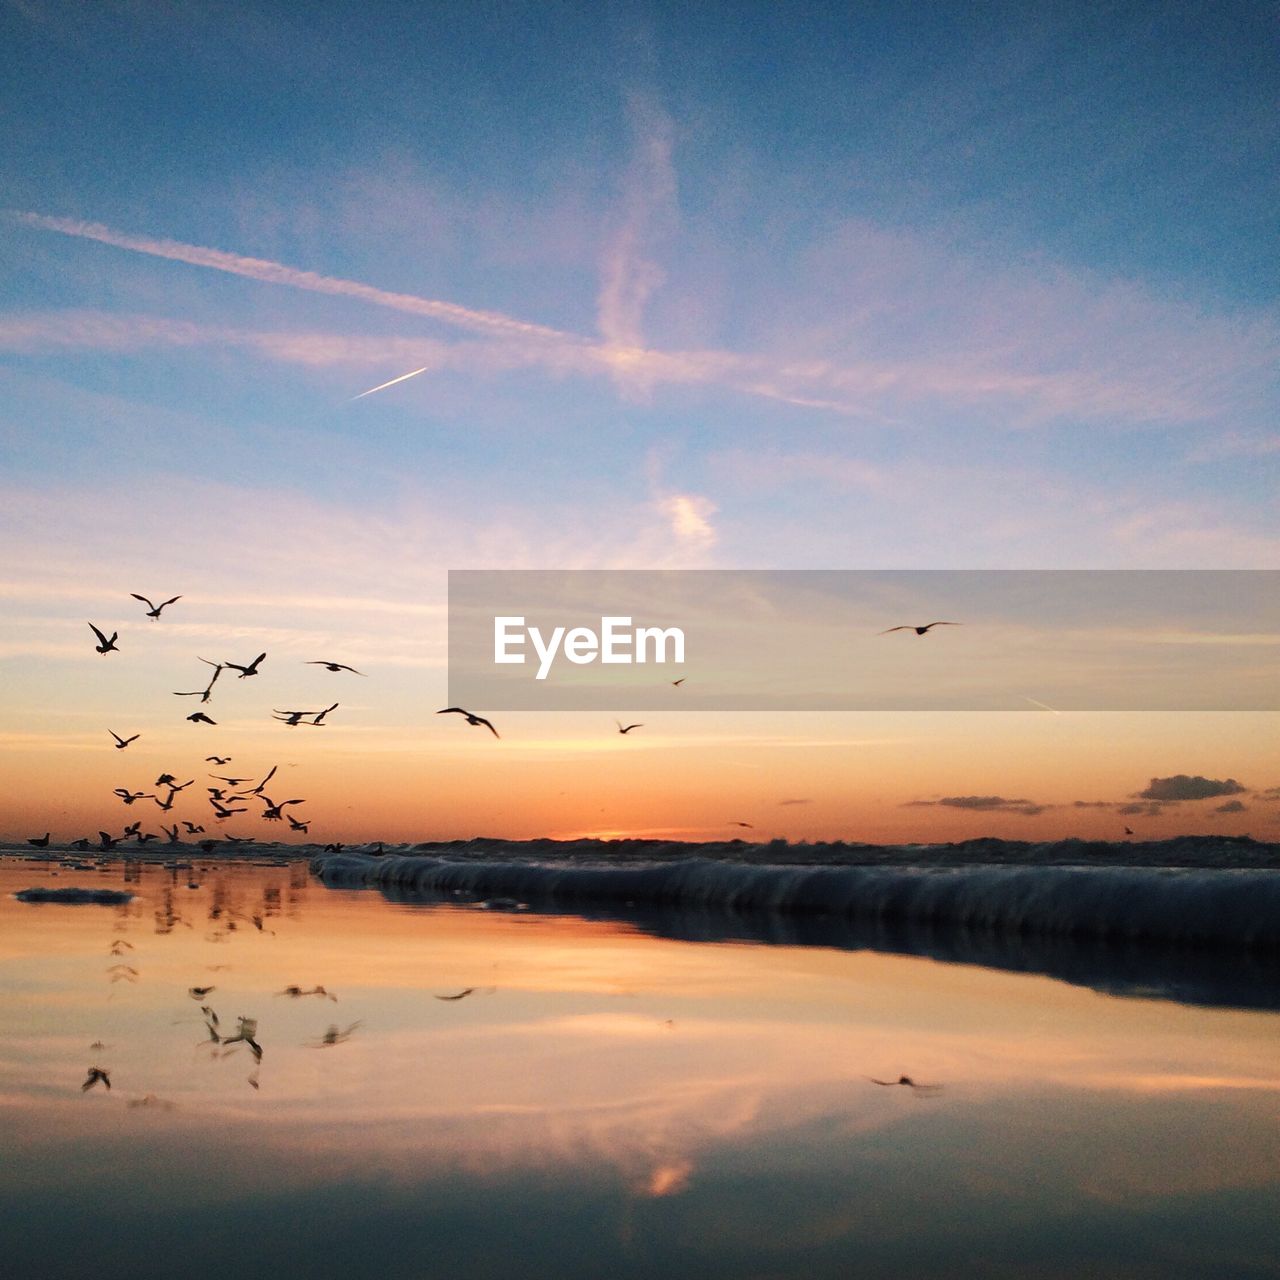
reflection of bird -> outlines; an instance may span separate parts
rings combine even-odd
[[[909,630],[913,631],[918,635],[925,635],[930,629],[939,625],[964,625],[956,622],[936,621],[923,626],[907,625],[896,626],[887,629],[879,633],[881,635],[903,630]]]
[[[251,663],[246,666],[228,662],[223,664],[226,668],[238,671],[240,673],[239,678],[243,679],[248,677],[257,675],[259,666],[266,657],[266,653],[262,652]]]
[[[83,1093],[101,1081],[108,1091],[112,1088],[108,1071],[92,1065],[88,1070],[88,1075],[81,1087]]]
[[[147,616],[155,620],[159,619],[164,608],[182,598],[181,596],[176,596],[166,600],[157,606],[149,599],[137,593],[129,593],[133,598],[142,602],[148,606]]]
[[[311,660],[304,665],[320,665],[325,667],[329,672],[337,672],[346,671],[362,676],[365,674],[348,665],[322,660]]]
[[[98,643],[95,647],[98,653],[105,654],[111,651],[119,651],[116,642],[119,633],[114,630],[109,640],[93,623],[88,623],[98,639]]]
[[[910,1088],[914,1091],[925,1093],[938,1092],[942,1087],[938,1085],[928,1085],[918,1083],[908,1076],[903,1075],[895,1080],[883,1080],[867,1077],[871,1082],[883,1086],[905,1086]]]
[[[108,730],[109,734],[115,739],[115,744],[117,749],[124,749],[132,742],[139,738],[141,734],[135,734],[126,739],[121,737],[113,731]]]
[[[624,727],[620,722],[616,721],[618,728],[618,732],[624,736],[633,730],[644,726],[639,723],[630,724]]]
[[[435,995],[435,998],[442,1001],[456,1001],[470,995],[475,991],[475,987],[468,987],[456,994],[452,995]]]
[[[500,736],[490,721],[467,711],[460,707],[450,707],[439,710],[436,714],[444,714],[455,713],[464,716],[469,726],[483,726],[488,728],[496,738]]]
[[[28,844],[38,848],[46,848],[50,840],[50,833],[48,831],[43,837],[33,838],[28,838]]]

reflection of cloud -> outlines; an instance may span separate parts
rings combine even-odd
[[[1218,780],[1196,775],[1192,776],[1179,774],[1164,778],[1151,778],[1147,788],[1136,794],[1137,798],[1163,802],[1191,801],[1243,793],[1247,789],[1234,779]]]

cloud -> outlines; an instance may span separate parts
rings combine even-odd
[[[651,295],[665,281],[665,274],[651,256],[651,241],[672,228],[676,219],[676,180],[672,160],[672,121],[648,95],[632,94],[628,102],[628,114],[633,132],[634,150],[622,181],[621,214],[606,243],[601,262],[601,285],[597,301],[599,331],[609,348],[620,348],[614,369],[616,380],[626,384],[632,370],[645,374],[647,365],[627,360],[628,354],[644,349],[643,321],[645,307]]]
[[[1238,800],[1231,800],[1217,807],[1212,811],[1215,813],[1232,813],[1247,812],[1247,806]]]
[[[806,805],[812,803],[811,799],[807,798],[784,798],[777,803],[781,806],[795,806]]]
[[[1152,778],[1146,789],[1136,794],[1136,798],[1162,802],[1173,802],[1190,801],[1241,794],[1247,789],[1234,779],[1218,780],[1198,776],[1179,775],[1163,778]]]
[[[982,812],[1002,812],[1015,813],[1024,816],[1037,816],[1053,806],[1043,805],[1028,799],[1011,799],[996,795],[970,795],[946,797],[931,801],[919,800],[908,802],[905,807],[929,807],[938,806]]]
[[[658,501],[659,508],[669,519],[672,531],[679,541],[708,548],[716,542],[717,534],[709,519],[718,509],[715,503],[702,495],[677,493],[665,496]]]
[[[1136,816],[1153,817],[1160,816],[1164,811],[1164,806],[1158,802],[1138,803],[1121,804],[1117,809],[1118,814],[1126,816]]]

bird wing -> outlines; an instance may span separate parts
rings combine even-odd
[[[151,600],[137,593],[129,593],[132,597],[147,604],[150,609],[155,609],[155,606]]]
[[[181,595],[168,599],[158,606],[158,610],[161,610],[171,604],[181,599]]]
[[[445,714],[454,713],[466,716],[471,714],[461,707],[449,707],[444,709],[439,710],[436,714]]]
[[[964,625],[960,623],[948,621],[935,621],[926,625],[925,629],[928,629],[938,625]]]
[[[495,737],[500,737],[497,730],[490,721],[482,717],[475,717],[475,720],[489,729]]]
[[[881,635],[903,630],[912,630],[915,628],[905,625],[889,628],[877,634]]]
[[[107,644],[108,642],[105,634],[90,622],[88,624],[97,637],[100,643]]]

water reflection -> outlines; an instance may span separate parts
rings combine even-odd
[[[91,873],[0,863],[0,1222],[10,1276],[293,1275],[623,1276],[1276,1275],[1280,1175],[1276,1015],[1107,996],[1032,974],[943,964],[927,958],[737,939],[701,945],[612,920],[399,905],[371,893],[323,890],[299,866],[114,864]],[[26,905],[10,894],[43,883],[125,884],[137,895],[123,907]],[[874,1085],[902,1075],[942,1087],[935,1093]],[[112,1087],[80,1091],[91,1066],[109,1072]],[[110,981],[120,963],[135,969],[136,982]]]

